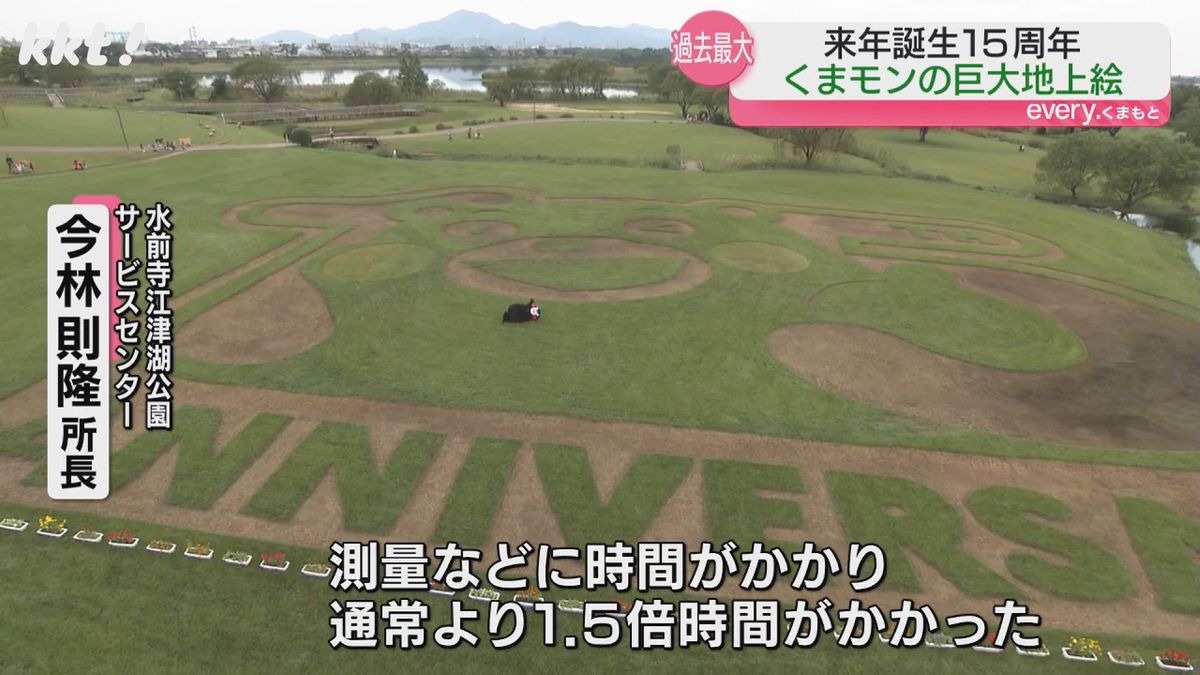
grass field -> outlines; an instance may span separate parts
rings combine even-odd
[[[641,103],[621,122],[618,103],[568,103],[578,118],[483,128],[483,138],[408,137],[406,120],[364,120],[337,129],[384,135],[399,150],[437,154],[429,161],[391,160],[369,152],[284,148],[201,151],[139,162],[141,153],[88,155],[97,172],[51,172],[63,156],[34,152],[38,175],[0,181],[0,303],[9,310],[0,321],[0,517],[59,515],[78,526],[252,552],[285,551],[293,571],[279,575],[221,564],[0,531],[0,597],[0,671],[76,673],[100,653],[127,654],[140,669],[167,672],[293,670],[374,672],[405,665],[437,672],[619,670],[1056,673],[1121,668],[960,650],[816,649],[650,651],[538,647],[544,620],[529,612],[527,639],[516,649],[331,650],[330,600],[356,598],[295,573],[300,564],[327,560],[332,540],[451,542],[493,550],[497,542],[578,546],[610,541],[760,542],[794,552],[807,540],[844,554],[850,542],[877,542],[887,553],[887,577],[866,599],[889,609],[908,597],[946,613],[985,611],[1004,598],[1022,599],[1045,619],[1038,633],[1053,651],[1079,633],[1147,658],[1168,647],[1195,651],[1200,589],[1196,390],[1200,281],[1181,240],[1075,208],[1025,198],[1040,151],[959,131],[862,130],[858,155],[831,155],[807,171],[789,168],[770,140],[738,129],[669,122],[670,105]],[[44,278],[45,208],[84,192],[170,206],[174,213],[178,398],[173,431],[115,434],[109,500],[70,506],[45,499]],[[122,145],[112,110],[9,108],[0,146]],[[200,135],[202,117],[122,112],[129,137]],[[418,126],[533,113],[468,102],[447,102]],[[278,128],[222,129],[212,143],[275,143]],[[537,324],[501,325],[496,315],[533,296],[543,309]],[[428,600],[432,625],[448,621],[449,604],[435,595],[383,594]],[[664,170],[668,144],[705,171]],[[843,575],[821,591],[840,603],[853,596]],[[579,635],[580,620],[560,613],[556,636]],[[801,594],[779,584],[765,596],[790,604]],[[747,594],[727,584],[713,595],[727,601]]]
[[[273,142],[280,139],[270,130],[255,127],[227,128],[209,118],[178,113],[145,111],[128,108],[122,110],[120,120],[113,109],[64,108],[58,109],[29,106],[4,106],[6,124],[0,126],[0,148],[7,146],[124,146],[126,141],[136,151],[140,144],[150,144],[156,137],[176,141],[180,138],[190,138],[195,145],[218,143],[256,143]],[[218,131],[211,137],[206,124]]]

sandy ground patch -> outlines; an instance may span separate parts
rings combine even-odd
[[[496,294],[519,297],[531,297],[568,302],[598,302],[641,299],[677,293],[695,287],[709,278],[711,270],[705,262],[687,253],[672,248],[621,239],[588,237],[575,239],[588,242],[589,246],[571,250],[542,250],[537,247],[539,243],[563,238],[530,238],[472,249],[452,258],[447,267],[448,276],[461,285]],[[543,287],[504,278],[472,265],[476,261],[524,259],[593,258],[597,257],[624,258],[681,258],[687,261],[682,270],[672,278],[658,283],[629,288],[593,290],[562,290]]]
[[[717,210],[721,213],[728,216],[740,218],[751,218],[757,216],[757,212],[751,209],[742,207],[724,207]]]
[[[323,297],[300,273],[298,267],[292,266],[267,278],[248,289],[215,306],[186,325],[177,337],[181,354],[218,363],[248,364],[275,361],[301,353],[324,341],[333,333],[333,321]]]
[[[475,240],[482,240],[493,239],[511,236],[517,234],[517,226],[511,223],[500,221],[478,220],[472,220],[448,224],[442,227],[441,231],[448,236],[460,239]]]
[[[1062,282],[1005,271],[958,266],[952,270],[966,287],[996,295],[1050,315],[1081,337],[1088,350],[1088,358],[1078,366],[1048,373],[1019,373],[984,367],[939,355],[892,336],[861,327],[821,324],[793,326],[776,331],[768,338],[773,353],[799,375],[841,395],[917,416],[1013,436],[1092,446],[1200,450],[1200,370],[1200,334],[1192,323],[1117,297]]]

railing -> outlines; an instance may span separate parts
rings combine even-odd
[[[225,122],[230,123],[257,124],[275,122],[294,122],[298,123],[379,117],[415,116],[422,114],[422,108],[407,104],[397,104],[395,105],[376,105],[310,109],[288,109],[240,113],[225,112]]]

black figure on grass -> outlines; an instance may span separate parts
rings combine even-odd
[[[540,308],[532,298],[528,304],[513,304],[508,307],[502,317],[502,323],[522,323],[530,321],[537,321],[540,317]]]

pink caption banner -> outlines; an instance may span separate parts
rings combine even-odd
[[[1159,24],[1071,24],[1062,29],[1062,36],[1071,36],[1069,52],[1096,66],[1084,71],[1092,74],[1092,98],[1046,95],[979,99],[923,96],[815,97],[797,98],[793,88],[808,96],[811,90],[791,79],[806,69],[812,59],[831,55],[821,44],[830,45],[830,34],[837,34],[837,58],[854,58],[856,28],[816,24],[747,24],[725,11],[704,11],[689,18],[672,36],[672,61],[691,82],[706,87],[730,86],[729,112],[733,123],[745,127],[1150,127],[1165,125],[1170,118],[1169,31]],[[969,25],[941,29],[945,37],[970,34],[970,58],[978,60],[1022,57],[1031,53],[1042,59],[1040,50],[1010,54],[1003,35],[1024,31],[1030,35],[1057,34],[1060,26],[1016,28],[991,23],[983,29]],[[999,53],[975,52],[975,34],[981,30],[1003,46]],[[886,59],[909,42],[876,51],[873,68],[899,73]],[[839,66],[844,74],[858,66],[850,59]],[[869,23],[875,34],[895,35]],[[1075,94],[1075,76],[1070,76],[1070,93]],[[985,64],[968,64],[978,73]],[[1044,43],[1027,42],[1026,46],[1045,47]],[[1053,70],[1044,70],[1047,85]],[[949,77],[949,67],[938,67]]]
[[[116,332],[117,316],[115,311],[118,305],[116,293],[118,286],[118,277],[117,266],[122,253],[122,237],[115,213],[121,202],[118,196],[112,195],[78,195],[73,199],[73,204],[80,205],[89,205],[94,204],[104,206],[109,210],[110,218],[110,235],[109,239],[110,263],[110,311],[110,334],[111,360],[116,361],[118,357],[116,350],[121,343]]]
[[[1017,100],[964,101],[922,100],[865,101],[857,100],[831,100],[745,101],[730,95],[730,116],[738,126],[779,127],[797,126],[878,127],[1017,127],[1160,126],[1169,119],[1171,106],[1170,96],[1154,101],[1070,100],[1021,101]]]

